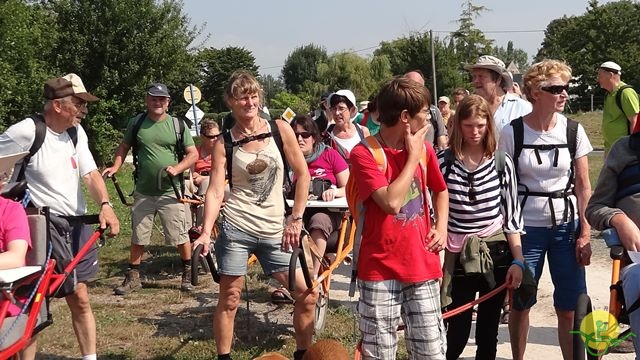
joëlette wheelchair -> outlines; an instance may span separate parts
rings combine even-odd
[[[65,266],[62,272],[55,272],[56,260],[51,257],[52,253],[49,228],[50,216],[48,207],[42,208],[26,208],[32,243],[32,247],[27,253],[26,266],[12,269],[0,270],[0,360],[11,358],[28,345],[33,336],[53,323],[53,318],[49,308],[50,302],[56,295],[63,283],[72,272],[84,256],[103,236],[104,229],[97,229],[86,243]],[[1,194],[3,197],[13,200],[21,200],[27,186],[26,182],[22,181]],[[87,216],[74,217],[73,221],[88,224],[100,223],[96,214]],[[20,305],[21,311],[18,316],[6,317],[7,311],[11,303]]]
[[[602,234],[606,244],[610,249],[610,256],[612,260],[612,267],[609,302],[608,312],[615,318],[618,324],[630,324],[629,319],[629,314],[640,306],[640,298],[633,304],[626,304],[622,290],[622,282],[620,279],[620,272],[622,268],[630,263],[628,256],[620,241],[615,228],[610,228],[603,231]],[[591,299],[587,294],[582,294],[578,299],[574,317],[573,336],[573,348],[575,360],[582,360],[586,359],[593,360],[599,359],[604,355],[610,351],[610,347],[616,345],[612,342],[604,342],[587,337],[585,342],[581,329],[582,322],[586,319],[598,320],[586,316],[593,311]],[[632,336],[631,328],[628,328],[619,334],[613,341],[617,342],[622,339],[626,339]],[[599,325],[595,323],[586,325],[589,329],[597,329]],[[618,330],[618,328],[610,328],[605,324],[606,330]]]

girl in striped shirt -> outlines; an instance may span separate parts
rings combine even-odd
[[[442,306],[452,309],[473,301],[478,293],[482,296],[506,281],[508,288],[519,288],[524,267],[520,238],[520,234],[523,230],[523,223],[518,200],[516,175],[510,155],[496,153],[497,143],[495,126],[488,103],[479,95],[469,95],[460,104],[451,122],[450,148],[439,153],[438,158],[449,193],[449,212],[447,245],[445,253]],[[478,305],[476,340],[477,347],[476,358],[481,359],[495,358],[500,314],[506,289]],[[468,342],[473,312],[469,310],[447,320],[447,359],[458,359]],[[484,254],[474,259],[468,255],[479,252],[472,250],[477,247]],[[486,269],[489,256],[493,263],[493,268]],[[472,269],[474,263],[485,263],[476,270]]]

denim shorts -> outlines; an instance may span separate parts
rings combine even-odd
[[[218,238],[215,242],[215,249],[219,272],[220,274],[232,276],[244,276],[247,272],[247,260],[251,254],[255,254],[259,261],[263,269],[264,273],[268,276],[278,272],[288,271],[291,254],[281,250],[282,238],[261,238],[250,235],[244,232],[231,224],[227,221],[223,221],[221,228],[221,232]]]
[[[547,227],[537,227],[525,226],[526,234],[522,235],[522,245],[525,262],[534,276],[536,283],[538,283],[543,271],[545,256],[548,257],[550,274],[554,285],[554,291],[553,295],[554,305],[558,310],[571,311],[575,310],[578,296],[587,292],[585,273],[585,268],[577,263],[575,252],[576,240],[579,231],[577,219],[576,221],[559,225],[555,228]],[[519,309],[516,303],[514,308]]]

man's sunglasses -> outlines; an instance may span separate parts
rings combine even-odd
[[[567,85],[559,85],[545,86],[541,87],[541,90],[556,95],[558,95],[565,91],[568,93],[569,89],[569,84],[565,84]]]
[[[311,137],[313,135],[309,132],[296,132],[295,135],[297,139],[299,135],[300,136],[304,139],[307,139]]]
[[[211,135],[201,134],[205,137],[209,139],[217,139],[220,135],[221,134]]]

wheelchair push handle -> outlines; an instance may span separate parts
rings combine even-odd
[[[305,282],[306,287],[309,289],[313,288],[313,282],[312,277],[310,271],[306,265],[307,261],[304,249],[303,248],[303,242],[302,240],[304,236],[310,236],[304,229],[300,235],[299,246],[295,249],[291,255],[289,266],[289,291],[295,291],[296,285],[296,276],[297,264],[299,260],[300,262],[302,271]]]
[[[203,249],[203,244],[199,244],[192,252],[191,261],[191,283],[194,287],[198,285],[198,265],[201,253]],[[214,282],[219,283],[220,281],[220,276],[217,270],[217,266],[210,251],[204,257],[210,270]]]

